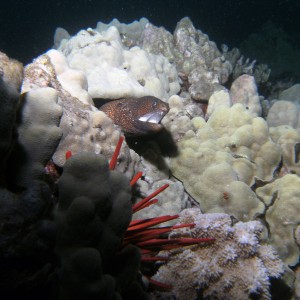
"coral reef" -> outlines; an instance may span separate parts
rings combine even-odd
[[[15,124],[19,105],[19,95],[16,89],[11,86],[4,81],[2,77],[0,77],[0,110],[1,114],[0,123],[0,132],[1,136],[0,145],[0,156],[1,160],[0,171],[0,182],[1,186],[6,185],[5,178],[6,171],[9,167],[7,160],[12,150],[12,148],[15,138],[15,134],[16,128]]]
[[[300,138],[299,105],[298,100],[299,84],[297,84],[283,91],[282,91],[278,98],[280,100],[273,100],[266,119],[267,122],[270,127],[270,133],[273,140],[276,143],[280,146],[282,154],[283,173],[293,173],[300,174],[299,164]]]
[[[215,111],[222,108],[228,108],[232,106],[232,100],[229,91],[225,90],[219,90],[221,91],[214,92],[211,96],[208,101],[208,104],[206,112],[205,117],[206,118],[208,119],[213,113]]]
[[[30,181],[32,176],[39,178],[44,172],[44,168],[45,166],[52,156],[62,136],[62,130],[58,127],[62,113],[61,107],[57,104],[58,96],[55,89],[46,87],[44,88],[34,89],[22,95],[21,99],[22,113],[22,122],[18,128],[18,141],[22,149],[26,154],[26,159],[24,165],[18,172],[15,180],[18,181],[18,185],[29,185],[28,179]]]
[[[239,50],[221,46],[221,51],[207,35],[194,27],[190,19],[186,17],[179,21],[173,33],[152,24],[145,18],[127,25],[114,20],[109,24],[98,23],[96,29],[89,28],[71,36],[61,28],[55,32],[54,48],[41,55],[23,69],[21,64],[0,53],[0,264],[0,292],[10,291],[13,299],[29,298],[40,299],[42,294],[48,299],[149,299],[147,285],[160,287],[163,291],[150,294],[155,299],[271,299],[288,299],[299,294],[299,250],[300,238],[298,196],[300,150],[298,84],[270,101],[259,94],[263,85],[271,85],[267,82],[270,71],[266,66],[244,58]],[[126,139],[122,145],[120,137],[125,134]],[[113,155],[116,145],[119,155]],[[180,213],[180,223],[174,225]],[[109,166],[106,161],[113,157]]]
[[[162,282],[173,286],[172,291],[163,295],[162,299],[199,299],[254,299],[271,299],[269,277],[281,277],[283,270],[283,264],[272,247],[260,244],[260,236],[263,230],[262,225],[256,221],[232,223],[230,216],[225,214],[201,214],[199,209],[192,208],[184,210],[180,213],[179,223],[194,223],[196,227],[179,229],[169,235],[170,239],[181,237],[203,237],[212,236],[216,239],[211,246],[198,245],[183,249],[178,249],[159,253],[168,256],[168,261],[165,265],[161,266],[153,278]],[[247,267],[247,274],[243,271]]]
[[[155,198],[159,200],[157,203],[145,208],[142,210],[134,214],[133,219],[146,219],[155,216],[172,215],[176,215],[181,212],[185,208],[191,206],[188,200],[188,196],[185,194],[183,185],[179,182],[176,182],[166,179],[160,180],[155,182],[149,191],[149,187],[147,187],[148,192],[152,193],[156,190],[161,186],[168,184],[168,188],[163,195],[159,195]],[[167,224],[173,224],[176,222],[175,220],[168,223],[164,223],[164,227]]]

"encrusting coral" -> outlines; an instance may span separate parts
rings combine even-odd
[[[157,273],[152,278],[173,286],[172,292],[154,293],[158,299],[176,299],[180,300],[207,299],[271,299],[270,288],[270,277],[279,278],[283,272],[283,264],[271,246],[260,245],[260,236],[264,228],[258,221],[240,222],[233,224],[229,215],[223,214],[202,214],[198,208],[191,208],[181,211],[178,224],[189,223],[194,223],[195,227],[178,229],[169,235],[169,239],[184,237],[203,238],[209,236],[213,236],[215,240],[211,245],[197,245],[184,248],[160,252],[159,255],[168,257],[168,261],[158,269]]]

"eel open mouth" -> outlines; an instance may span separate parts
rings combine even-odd
[[[167,111],[164,111],[160,110],[162,111],[157,111],[148,113],[143,115],[140,118],[139,116],[139,121],[153,123],[159,124],[163,117],[166,115]]]

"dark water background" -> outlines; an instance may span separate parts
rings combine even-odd
[[[230,48],[236,47],[252,33],[258,32],[263,24],[269,20],[288,34],[290,43],[296,48],[300,48],[300,37],[299,33],[300,23],[300,0],[239,0],[150,0],[146,1],[130,0],[113,0],[109,1],[99,0],[76,0],[62,1],[40,0],[1,0],[0,13],[0,50],[24,63],[32,62],[30,61],[53,46],[53,37],[56,27],[63,27],[72,35],[84,28],[90,27],[95,28],[97,21],[108,23],[114,18],[118,18],[122,22],[129,23],[142,17],[148,18],[153,25],[162,26],[172,32],[175,28],[176,24],[182,17],[189,16],[192,20],[196,28],[201,30],[209,35],[210,39],[216,42],[218,46],[225,42]]]

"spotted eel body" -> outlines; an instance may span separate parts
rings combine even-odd
[[[169,110],[168,104],[157,98],[152,96],[146,96],[139,98],[133,98],[110,101],[99,108],[104,112],[112,119],[114,123],[120,126],[123,130],[125,134],[138,136],[141,135],[145,135],[157,132],[162,129],[162,125],[160,123],[161,119],[166,115]]]

